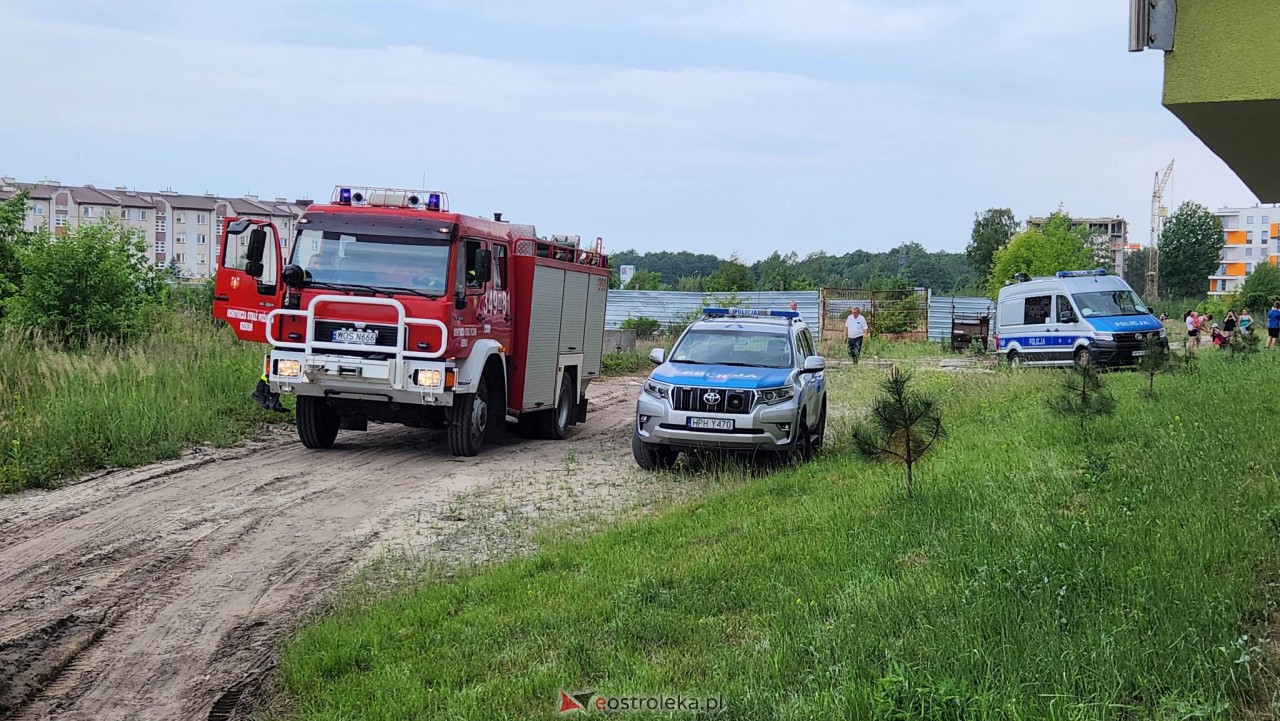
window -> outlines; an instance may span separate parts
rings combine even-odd
[[[811,338],[807,331],[801,331],[797,336],[797,343],[798,351],[801,356],[800,360],[802,364],[804,359],[808,357],[816,354]]]
[[[507,244],[503,243],[495,243],[493,248],[494,252],[493,259],[493,287],[497,290],[501,290],[505,288],[505,279],[507,276]]]
[[[186,220],[185,219],[185,213],[177,213],[175,217],[175,221],[180,224],[185,224]]]
[[[207,241],[205,234],[196,234],[196,245],[205,245]]]
[[[185,263],[185,253],[175,253],[173,256],[173,262],[179,264]]]
[[[1246,265],[1246,273],[1252,273],[1254,269],[1255,265],[1254,263],[1249,263],[1247,264]]]
[[[142,221],[146,221],[148,218],[148,212],[144,209],[140,209],[136,212],[138,212],[138,220]]]
[[[1253,243],[1254,238],[1253,235],[1253,231],[1246,231],[1246,243]]]
[[[1252,225],[1254,222],[1254,216],[1247,216],[1247,219],[1246,224]]]
[[[1074,323],[1078,321],[1074,310],[1067,296],[1059,294],[1056,298],[1057,305],[1056,312],[1056,318],[1058,323]]]
[[[1244,253],[1246,257],[1251,257],[1253,254],[1253,248],[1251,247],[1246,247],[1245,249],[1245,253]]]
[[[465,271],[464,275],[467,288],[473,290],[479,289],[481,285],[477,279],[476,271],[477,267],[477,257],[478,251],[484,248],[484,242],[473,240],[467,240],[465,243]],[[457,283],[461,284],[462,279],[459,279]]]
[[[1039,325],[1047,323],[1051,314],[1051,310],[1052,296],[1043,296],[1029,297],[1024,300],[1024,313],[1023,324],[1030,325]]]
[[[35,204],[33,210],[35,215],[45,215],[45,209],[42,204]]]
[[[54,227],[57,228],[63,228],[67,227],[68,223],[68,216],[55,216]]]
[[[1263,244],[1267,244],[1269,239],[1269,230],[1262,230],[1260,236],[1260,242]]]
[[[1261,221],[1262,225],[1268,225],[1270,224],[1270,220],[1269,216],[1262,216]]]
[[[93,216],[93,210],[92,206],[82,206],[81,210],[82,212],[82,217],[88,218]]]
[[[202,225],[206,223],[206,216],[203,214],[197,214],[196,219],[196,223]]]
[[[165,242],[161,239],[156,239],[153,245],[153,249],[155,253],[165,253]]]
[[[186,237],[184,233],[178,233],[175,238],[175,242],[179,244],[186,244]]]

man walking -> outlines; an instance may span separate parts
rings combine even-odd
[[[848,344],[848,350],[853,363],[858,363],[862,348],[864,336],[868,329],[868,325],[865,318],[861,315],[859,307],[854,306],[846,320],[846,325]]]
[[[1276,301],[1268,312],[1267,316],[1268,336],[1266,344],[1268,348],[1275,347],[1280,336],[1280,301]]]

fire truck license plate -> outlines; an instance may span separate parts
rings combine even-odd
[[[687,422],[690,429],[729,430],[733,430],[735,426],[733,419],[692,418],[688,418]]]
[[[374,330],[340,329],[333,330],[332,339],[333,342],[341,343],[372,344],[376,343],[378,332]]]

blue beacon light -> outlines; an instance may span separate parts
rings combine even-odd
[[[339,204],[351,204],[352,200],[352,192],[350,188],[344,188],[339,189]]]

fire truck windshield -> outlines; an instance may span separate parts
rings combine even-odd
[[[445,294],[450,244],[448,240],[419,238],[307,228],[300,230],[291,261],[306,270],[310,281],[319,284],[349,284],[376,288],[403,289],[434,295]]]

